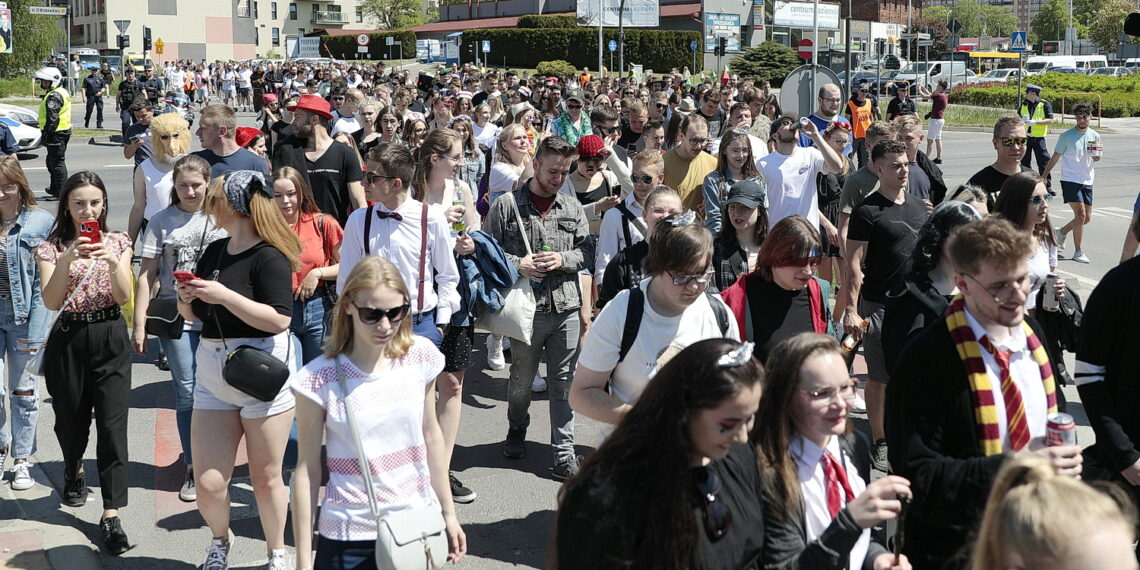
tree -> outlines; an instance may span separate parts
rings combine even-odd
[[[944,53],[948,50],[947,43],[950,33],[947,27],[945,16],[939,17],[931,17],[931,10],[925,9],[920,17],[914,18],[912,28],[917,31],[926,31],[930,33],[933,46],[929,49],[932,55]],[[920,54],[924,53],[925,48],[918,48],[917,51],[912,50],[908,50],[909,53],[916,53]]]
[[[1135,10],[1135,4],[1127,0],[1104,0],[1103,4],[1097,9],[1088,30],[1088,38],[1104,50],[1115,51],[1118,45],[1118,38],[1123,32],[1123,23],[1126,17]],[[1138,43],[1137,38],[1130,38],[1127,43]]]
[[[1011,7],[1007,6],[989,5],[979,5],[981,20],[981,29],[980,33],[1001,37],[1007,37],[1017,30],[1017,21],[1015,16]]]
[[[1011,32],[1016,30],[1016,20],[1011,7],[979,3],[975,0],[958,0],[952,9],[947,12],[936,11],[932,8],[925,9],[925,13],[933,12],[935,16],[957,19],[963,27],[959,35],[966,37],[976,37],[981,35],[1002,36],[1008,36]]]
[[[416,26],[428,22],[428,17],[422,0],[364,0],[361,6],[364,16],[380,30],[397,30]]]
[[[27,7],[31,5],[40,5],[44,3],[31,0],[7,0],[7,6],[12,12],[12,35],[13,53],[0,55],[0,77],[13,77],[39,68],[42,60],[54,51],[58,43],[62,43],[64,38],[63,31],[56,25],[58,17],[41,15],[29,15]]]
[[[733,72],[743,77],[753,77],[759,82],[770,80],[774,86],[778,86],[789,73],[801,64],[800,60],[795,49],[772,41],[767,41],[758,46],[749,49],[742,55],[734,57],[730,62],[730,66]]]
[[[1031,22],[1031,29],[1038,41],[1057,41],[1065,39],[1065,32],[1068,22],[1068,4],[1060,0],[1050,0],[1047,4],[1043,5],[1038,13]]]

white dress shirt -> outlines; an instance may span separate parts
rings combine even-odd
[[[796,433],[790,444],[790,452],[796,463],[803,499],[807,544],[819,538],[833,522],[827,504],[827,495],[823,464],[824,448]],[[826,448],[841,464],[845,469],[849,485],[856,498],[866,490],[866,484],[859,475],[856,467],[841,449],[838,437],[831,437]],[[865,529],[851,550],[849,569],[862,568],[868,551],[870,540],[870,529]],[[848,504],[841,486],[840,497],[844,507]]]
[[[386,209],[378,202],[372,209],[371,235],[364,236],[365,217],[370,208],[359,208],[351,213],[346,223],[342,245],[341,262],[344,277],[337,280],[337,290],[340,294],[354,265],[365,256],[364,242],[367,238],[371,254],[390,260],[399,270],[409,292],[409,300],[413,313],[417,312],[421,235],[420,231],[422,207],[421,202],[408,198],[395,211],[403,217],[402,222],[391,218],[380,219],[376,213]],[[428,234],[424,265],[425,279],[422,312],[435,311],[437,324],[444,325],[450,323],[452,315],[460,307],[460,297],[457,289],[459,275],[450,238],[450,226],[439,209],[429,207],[427,226]]]
[[[594,273],[594,282],[600,284],[603,280],[605,268],[613,257],[628,246],[643,241],[645,237],[635,224],[629,221],[618,208],[614,207],[605,212],[599,231],[599,237],[596,254],[596,265]],[[624,200],[625,207],[639,219],[643,219],[644,206],[637,202],[632,190]],[[628,228],[631,243],[626,243],[624,226]]]
[[[1011,335],[1002,343],[993,342],[995,349],[1010,351],[1010,368],[1012,377],[1021,394],[1025,415],[1031,438],[1044,437],[1046,429],[1046,418],[1048,414],[1047,400],[1039,366],[1033,358],[1027,344],[1027,338],[1021,324],[1011,328]],[[1000,369],[993,355],[983,348],[979,347],[987,371],[990,376],[998,428],[1003,450],[1011,451],[1008,433],[1008,421],[1002,389]],[[966,308],[966,319],[976,339],[980,339],[988,334],[985,329]]]

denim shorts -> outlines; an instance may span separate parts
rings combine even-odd
[[[291,370],[295,369],[291,337],[285,332],[271,337],[261,338],[227,338],[224,343],[220,340],[202,338],[196,354],[196,383],[194,391],[194,409],[239,411],[241,417],[250,419],[270,417],[293,409],[295,405],[294,397],[287,381],[282,387],[276,398],[269,402],[263,402],[229,385],[222,376],[222,371],[229,353],[239,347],[245,345],[268,352],[288,364]]]
[[[1083,203],[1091,206],[1093,202],[1093,186],[1075,182],[1071,182],[1062,180],[1061,184],[1064,203]]]

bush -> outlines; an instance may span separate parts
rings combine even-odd
[[[559,28],[563,29],[568,28],[578,28],[575,16],[563,15],[524,15],[519,18],[516,27],[528,29]]]
[[[577,68],[565,60],[555,60],[539,62],[536,68],[537,74],[541,76],[569,77],[577,75]]]
[[[393,37],[395,41],[402,42],[404,58],[412,59],[416,58],[416,33],[407,30],[370,33],[369,51],[364,55],[363,59],[374,60],[384,60],[389,59],[389,51],[386,41],[386,37]],[[346,34],[333,36],[321,36],[321,56],[342,59],[355,59],[357,53],[356,34]],[[400,56],[400,46],[393,46],[391,58],[396,58]]]
[[[1052,73],[1032,77],[1032,83],[1043,87],[1043,98],[1052,102],[1055,112],[1062,112],[1061,103],[1064,98],[1064,110],[1071,110],[1076,103],[1089,103],[1097,115],[1107,118],[1140,116],[1140,97],[1136,92],[1140,86],[1140,77],[1124,77],[1118,78]],[[950,102],[971,105],[1012,109],[1019,105],[1022,96],[1017,89],[1017,83],[994,82],[967,86],[956,86],[950,95]],[[1095,95],[1075,95],[1075,93],[1094,93],[1102,96],[1099,106]]]
[[[490,40],[493,47],[486,61],[499,64],[506,55],[506,65],[514,67],[536,67],[539,62],[563,59],[576,68],[596,67],[598,62],[598,38],[596,29],[534,28],[465,29],[462,37],[464,54],[483,40]],[[660,73],[675,67],[692,66],[693,53],[689,48],[690,41],[703,45],[700,32],[690,31],[633,30],[626,29],[625,33],[627,47],[626,62],[639,64]],[[604,30],[603,49],[610,39],[617,40],[617,29],[608,28]],[[698,71],[702,52],[697,51],[697,59]],[[602,51],[608,63],[610,53]]]
[[[24,76],[10,79],[0,79],[0,98],[4,98],[18,96],[29,96],[34,97],[36,94],[34,90],[32,80],[30,76]]]
[[[732,58],[729,64],[731,70],[743,77],[753,77],[759,82],[770,81],[774,87],[781,86],[784,78],[801,63],[796,50],[784,45],[769,41],[748,50],[742,55]]]

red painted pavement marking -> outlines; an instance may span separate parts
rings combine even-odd
[[[0,567],[8,567],[32,570],[49,570],[50,566],[46,558],[43,545],[38,533],[32,529],[0,533]]]

